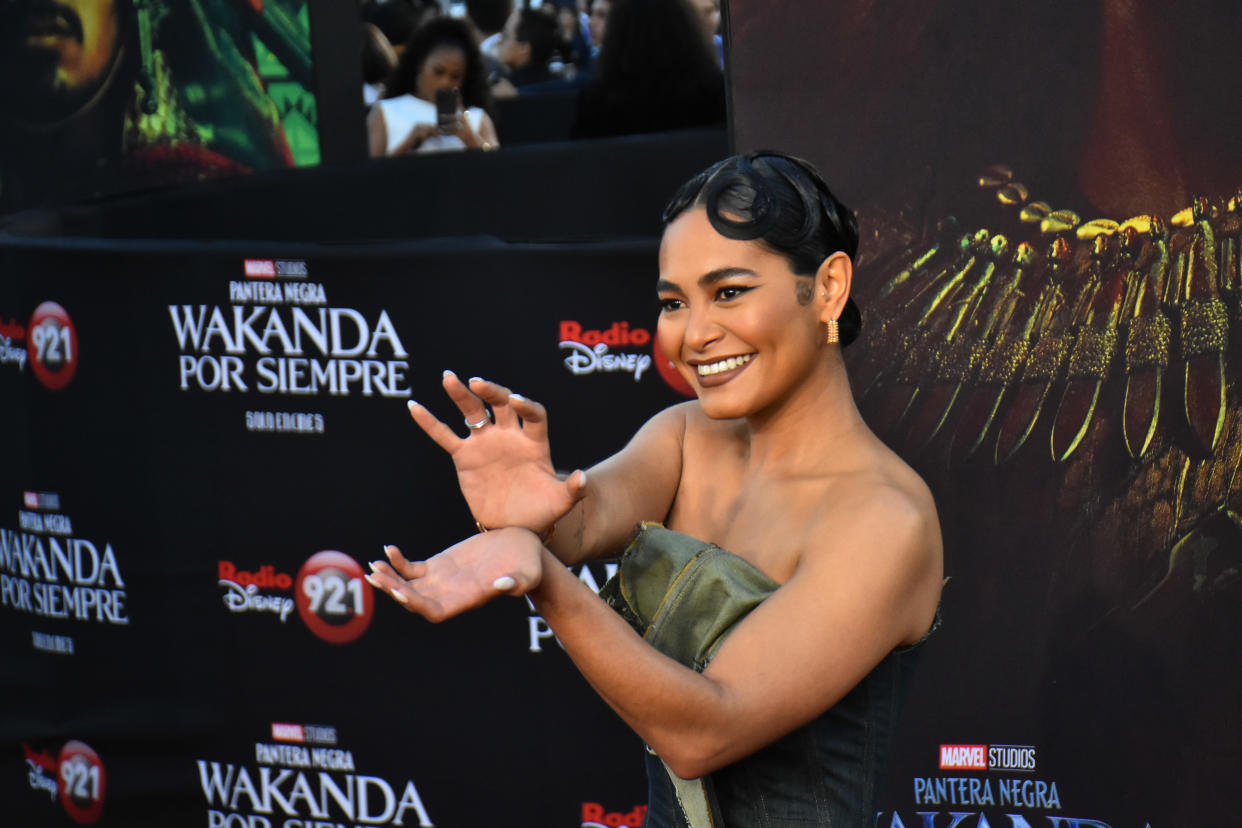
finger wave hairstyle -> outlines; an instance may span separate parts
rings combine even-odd
[[[857,221],[852,212],[832,194],[819,172],[806,160],[774,151],[760,150],[720,161],[688,181],[675,194],[663,213],[665,226],[689,208],[703,206],[713,228],[725,238],[757,242],[787,258],[794,273],[811,277],[826,258],[839,251],[855,259],[859,238]],[[851,297],[838,320],[842,348],[855,340],[861,331],[861,312]]]

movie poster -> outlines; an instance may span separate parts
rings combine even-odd
[[[27,207],[56,205],[106,194],[195,182],[265,170],[319,163],[319,143],[307,0],[69,0],[13,0],[0,5],[0,214]]]
[[[1235,781],[1242,768],[1242,512],[1239,300],[1242,296],[1242,154],[1239,149],[1242,20],[1231,3],[1063,2],[1024,4],[958,0],[935,2],[762,3],[732,0],[731,61],[737,150],[778,146],[811,158],[860,218],[863,238],[854,289],[864,316],[863,337],[847,352],[855,396],[874,430],[919,470],[936,493],[946,544],[945,626],[927,644],[876,823],[881,826],[1110,826],[1237,825]]]

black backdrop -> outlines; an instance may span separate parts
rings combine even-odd
[[[43,328],[25,321],[46,300],[59,304],[72,326],[72,359],[56,362],[45,345],[43,363],[52,385],[72,367],[69,383],[54,391],[35,376],[35,362],[2,364],[4,454],[5,699],[1,777],[10,824],[61,824],[89,799],[67,808],[32,780],[56,774],[36,767],[75,739],[94,749],[105,780],[101,825],[228,824],[225,814],[244,814],[291,827],[316,815],[306,798],[281,807],[298,780],[286,774],[270,800],[260,784],[262,769],[303,771],[319,802],[321,770],[345,790],[349,776],[384,779],[398,801],[411,781],[429,820],[420,824],[417,807],[404,808],[405,825],[579,825],[590,802],[613,814],[631,813],[644,799],[637,742],[589,690],[524,601],[508,600],[437,628],[412,617],[361,581],[345,597],[345,615],[322,611],[320,628],[354,615],[353,597],[366,591],[366,628],[352,641],[332,644],[282,601],[296,596],[303,582],[288,586],[314,553],[335,549],[362,565],[392,542],[416,557],[432,553],[473,531],[447,459],[408,419],[403,400],[412,395],[454,423],[438,384],[443,368],[502,380],[550,406],[557,466],[573,469],[613,451],[651,412],[683,398],[663,380],[652,359],[654,241],[529,246],[467,240],[459,244],[333,249],[255,245],[7,243],[0,248],[0,309],[13,348],[32,342]],[[387,315],[373,354],[387,385],[333,394],[321,375],[319,393],[264,393],[262,368],[307,358],[329,373],[369,355],[349,356],[361,320],[373,332]],[[256,798],[207,795],[201,775],[232,766],[253,778]],[[112,601],[113,617],[87,606],[84,620],[47,601],[49,584]],[[369,782],[368,810],[327,809],[332,824],[370,824],[364,814],[383,815],[382,784]],[[74,548],[86,540],[102,563],[96,577],[88,550],[75,579],[57,565],[53,547]],[[311,304],[229,300],[256,285],[280,291],[292,284]],[[257,576],[257,595],[277,600],[275,609],[230,610],[247,577]],[[263,753],[262,744],[343,750],[302,769],[298,755]],[[227,329],[199,342],[178,326],[217,310]],[[246,279],[246,259],[271,261],[305,276]],[[273,724],[315,725],[299,744],[273,738]],[[224,391],[211,367],[230,357],[241,367]],[[235,329],[236,309],[250,322],[251,338]],[[332,316],[342,320],[339,348],[332,347]],[[600,563],[584,576],[601,584],[607,569]],[[312,331],[327,337],[326,355],[314,342]],[[294,337],[298,312],[311,322]],[[288,344],[268,325],[284,323]]]

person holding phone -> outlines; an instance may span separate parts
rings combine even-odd
[[[434,152],[468,149],[490,150],[499,146],[497,134],[487,110],[491,104],[483,61],[469,25],[460,19],[437,17],[424,24],[409,40],[398,64],[387,84],[385,95],[370,111],[367,122],[369,151],[372,157],[417,152]]]
[[[647,828],[718,826],[869,826],[915,654],[938,623],[944,556],[935,504],[923,480],[867,428],[854,403],[841,350],[858,335],[862,318],[849,296],[858,237],[856,221],[807,162],[779,153],[758,152],[721,161],[684,185],[667,208],[659,259],[659,345],[699,397],[654,415],[619,453],[590,469],[560,477],[552,466],[544,407],[493,382],[445,373],[443,385],[470,428],[464,439],[415,401],[408,406],[415,421],[455,461],[460,487],[483,531],[424,561],[410,561],[393,545],[372,566],[371,584],[433,622],[452,617],[502,595],[526,595],[588,681],[645,742],[649,784]],[[598,596],[571,572],[570,565],[623,552],[618,574]]]

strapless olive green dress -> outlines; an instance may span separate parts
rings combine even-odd
[[[894,650],[845,697],[819,717],[753,754],[698,780],[680,780],[648,747],[647,758],[649,797],[645,828],[787,828],[794,826],[867,826],[874,822],[875,800],[890,750],[899,711],[920,643]],[[780,585],[745,560],[717,546],[653,523],[641,523],[626,548],[617,573],[601,590],[601,595],[652,646],[691,669],[702,672],[733,628]],[[940,624],[939,612],[928,636]]]

